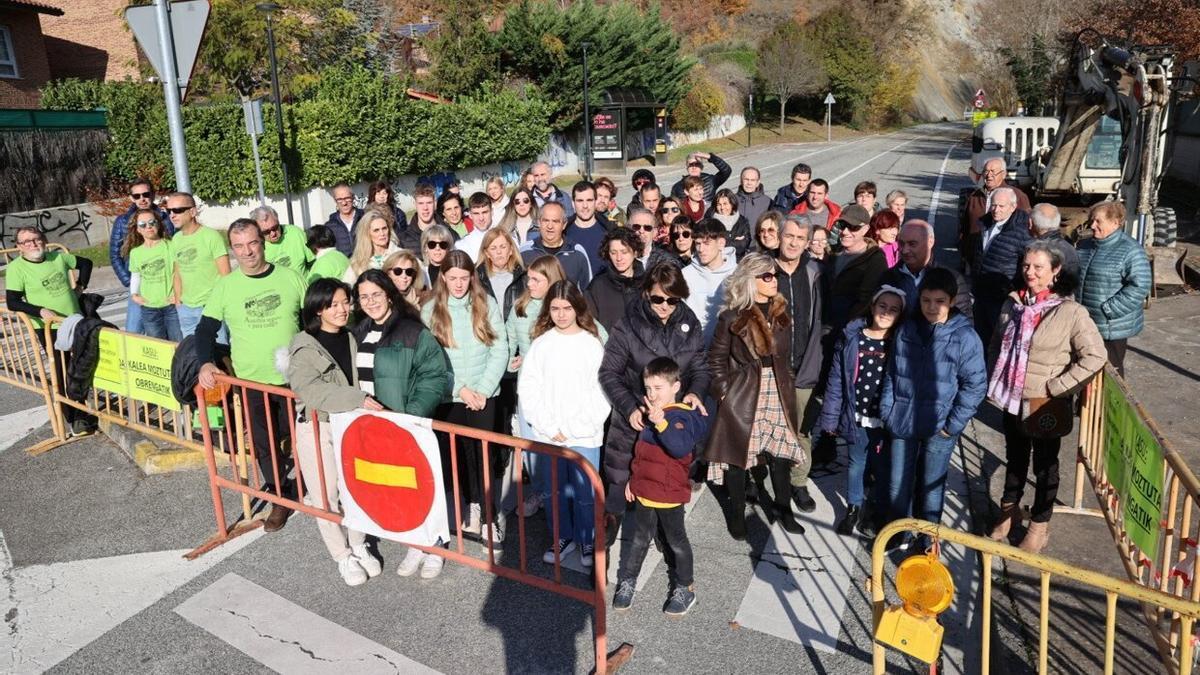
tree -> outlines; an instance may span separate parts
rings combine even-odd
[[[1107,36],[1133,43],[1146,44],[1171,44],[1177,49],[1176,63],[1181,64],[1186,61],[1200,59],[1200,5],[1193,0],[1106,0],[1096,3],[1095,9],[1086,22],[1080,22],[1073,26],[1075,30],[1090,27]]]
[[[884,65],[878,56],[875,45],[869,35],[847,10],[839,7],[825,12],[814,19],[807,27],[812,42],[820,56],[820,62],[828,76],[832,92],[842,105],[843,116],[861,121],[865,106],[884,74]]]
[[[808,35],[794,22],[789,21],[782,25],[761,44],[758,56],[758,73],[768,90],[778,98],[780,113],[780,134],[784,133],[786,104],[793,96],[817,93],[827,84],[828,80],[818,51]]]
[[[501,83],[500,53],[495,40],[483,20],[479,19],[462,24],[456,30],[447,30],[429,45],[428,50],[432,66],[428,83],[432,90],[443,97],[454,98],[477,91],[481,85]]]
[[[601,101],[601,91],[609,87],[645,88],[659,102],[671,109],[687,91],[687,76],[696,60],[681,55],[679,38],[662,18],[656,5],[644,11],[628,0],[597,5],[593,0],[579,0],[565,9],[545,0],[524,0],[507,11],[503,28],[496,37],[501,53],[501,68],[507,78],[535,83],[552,107],[551,125],[556,131],[578,126],[582,120],[582,42],[588,42],[590,102],[594,107]]]

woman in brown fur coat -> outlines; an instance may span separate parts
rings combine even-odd
[[[725,282],[725,305],[720,315],[708,357],[712,375],[711,394],[720,404],[703,458],[710,462],[709,478],[719,481],[723,475],[731,501],[728,530],[735,539],[745,539],[746,471],[750,470],[760,482],[769,468],[777,516],[787,532],[804,533],[803,527],[795,520],[790,504],[789,473],[794,463],[808,461],[804,450],[798,442],[795,397],[790,370],[791,356],[791,323],[784,298],[779,295],[774,261],[764,254],[752,254],[745,257]]]

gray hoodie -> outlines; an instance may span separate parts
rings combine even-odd
[[[689,296],[686,301],[697,317],[703,329],[704,344],[710,344],[716,324],[716,320],[724,300],[724,280],[736,269],[736,254],[734,248],[727,246],[724,250],[725,259],[720,268],[714,271],[701,264],[698,257],[693,257],[692,262],[683,268],[682,273],[689,290]]]

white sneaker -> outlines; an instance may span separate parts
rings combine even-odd
[[[576,544],[571,539],[560,539],[558,543],[559,545],[559,557],[560,563],[566,560],[567,556],[575,550]],[[553,565],[555,560],[555,551],[553,545],[543,554],[543,562]]]
[[[427,554],[419,549],[413,548],[409,548],[406,555],[401,562],[397,569],[397,574],[402,577],[409,577],[416,573],[421,565],[422,561],[426,558]]]
[[[440,555],[426,554],[421,565],[420,575],[422,579],[432,579],[436,577],[441,573],[444,564],[444,560]]]
[[[352,547],[353,557],[370,578],[374,578],[382,572],[382,566],[379,560],[372,555],[365,544]]]
[[[543,504],[541,494],[531,489],[526,496],[521,507],[522,515],[527,518],[533,516],[541,509]]]
[[[469,504],[468,516],[462,525],[462,531],[468,534],[479,535],[481,530],[481,505],[477,503]]]
[[[581,564],[585,567],[593,567],[594,563],[594,545],[588,544],[584,544],[580,546],[580,554]]]
[[[347,585],[352,586],[356,586],[364,584],[368,579],[368,575],[361,566],[353,555],[352,555],[338,562],[338,566],[339,572]]]
[[[504,541],[505,533],[505,519],[503,515],[499,515],[496,519],[494,523],[485,527],[485,535],[490,538],[493,544],[500,544]]]

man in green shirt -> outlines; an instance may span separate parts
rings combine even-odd
[[[196,331],[196,356],[202,365],[198,380],[203,387],[212,388],[220,371],[213,358],[218,329],[223,321],[228,326],[234,374],[239,378],[272,385],[286,385],[285,378],[275,367],[275,350],[287,347],[300,328],[300,314],[307,285],[303,278],[293,270],[266,262],[263,236],[255,221],[243,218],[235,221],[229,228],[229,242],[239,266],[237,270],[218,280],[209,297]],[[292,460],[281,455],[278,448],[291,435],[286,398],[274,395],[267,397],[251,393],[246,398],[252,440],[266,491],[290,499],[295,499],[295,487],[291,478]],[[263,529],[274,531],[284,527],[291,510],[275,504]],[[274,485],[277,474],[282,485]]]
[[[181,303],[178,307],[178,317],[182,335],[186,337],[195,333],[205,305],[218,279],[230,273],[230,263],[224,239],[217,230],[202,226],[197,220],[197,209],[193,194],[176,192],[168,196],[166,208],[177,232],[172,240],[172,252],[175,258],[176,269],[181,281]]]
[[[314,258],[313,252],[308,249],[305,232],[297,226],[280,224],[277,212],[271,206],[260,206],[253,210],[250,217],[256,221],[263,235],[265,244],[265,254],[267,262],[292,269],[301,275],[305,275]]]
[[[308,272],[306,279],[310,284],[318,278],[330,278],[340,280],[349,266],[349,259],[336,248],[336,239],[331,229],[324,225],[315,225],[310,228],[308,235],[308,248],[314,252],[314,260]]]
[[[30,315],[36,328],[41,329],[44,321],[60,321],[67,316],[80,313],[79,293],[87,286],[93,267],[89,259],[60,251],[47,251],[47,241],[43,233],[35,227],[21,227],[16,230],[15,241],[21,255],[6,267],[6,304],[9,309]],[[74,433],[80,435],[95,431],[96,419],[68,405],[62,405],[62,414]],[[69,352],[62,352],[59,356],[61,367],[56,369],[59,391],[67,392],[65,379],[70,363]],[[38,330],[36,334],[44,349],[51,350],[53,346],[46,344],[44,331]]]

